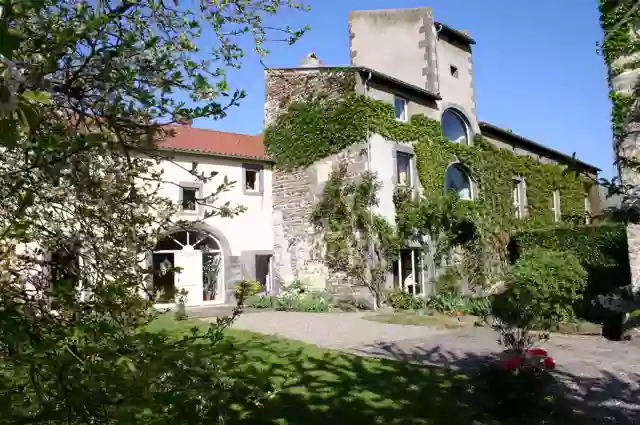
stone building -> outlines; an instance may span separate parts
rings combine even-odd
[[[324,64],[312,53],[298,67],[266,69],[265,127],[269,127],[294,103],[315,92],[323,92],[329,95],[350,92],[393,105],[396,120],[407,121],[411,116],[420,115],[440,122],[443,134],[450,142],[471,145],[478,135],[494,145],[518,155],[528,156],[543,164],[572,165],[595,179],[599,170],[594,166],[499,127],[479,121],[476,112],[472,47],[476,43],[467,32],[457,30],[434,20],[432,8],[353,11],[348,18],[351,65],[338,67]],[[317,237],[309,221],[309,213],[321,195],[324,185],[337,161],[347,161],[351,172],[356,174],[367,170],[375,172],[382,183],[377,211],[392,223],[396,220],[393,193],[397,183],[407,183],[421,191],[412,143],[389,140],[373,132],[365,142],[319,160],[309,166],[292,170],[274,168],[272,186],[274,217],[274,276],[281,281],[298,278],[321,290],[332,277],[318,252]],[[397,264],[388,279],[389,284],[400,284],[410,275],[417,286],[423,289],[426,283],[421,262],[423,247],[403,249]],[[461,164],[452,164],[445,170],[445,190],[456,190],[461,199],[474,199],[479,190],[468,170]],[[514,175],[512,196],[516,217],[526,217],[529,213],[525,180]],[[597,187],[585,188],[584,207],[587,216],[600,210],[600,199]],[[561,221],[563,201],[559,192],[554,190],[548,194],[550,212],[555,221]],[[345,71],[350,71],[356,78],[344,80],[338,77]]]

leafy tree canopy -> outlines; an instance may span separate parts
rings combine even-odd
[[[144,257],[164,228],[182,224],[173,220],[175,205],[158,191],[163,182],[156,142],[171,133],[171,124],[188,118],[221,118],[245,96],[228,85],[225,70],[240,66],[247,45],[260,56],[267,55],[271,31],[278,32],[277,38],[293,44],[306,29],[270,27],[269,20],[284,8],[305,9],[293,0],[194,0],[186,2],[155,0],[8,0],[3,3],[0,16],[0,339],[0,424],[71,423],[211,423],[229,417],[232,402],[242,402],[252,386],[239,384],[217,364],[216,348],[226,321],[205,334],[192,336],[177,344],[163,334],[149,334],[141,327],[150,320],[149,300],[140,293],[145,284]],[[218,195],[232,184],[225,179],[217,190],[197,200],[206,207],[207,215],[234,216],[243,208],[217,202]],[[186,170],[204,182],[211,178],[194,167]]]

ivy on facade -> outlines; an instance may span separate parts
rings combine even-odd
[[[417,114],[407,122],[396,120],[392,105],[341,89],[340,94],[319,92],[312,93],[291,104],[265,131],[265,145],[267,152],[273,156],[279,169],[290,170],[308,166],[319,160],[336,154],[354,145],[366,143],[369,135],[375,132],[388,140],[411,143],[415,153],[420,185],[424,191],[418,199],[398,188],[393,196],[396,209],[396,232],[400,240],[422,242],[428,235],[432,260],[437,264],[439,255],[456,246],[463,246],[463,261],[467,276],[475,276],[478,280],[469,284],[486,287],[486,276],[501,274],[506,263],[506,248],[510,233],[516,230],[546,227],[556,222],[551,206],[553,192],[559,190],[563,220],[584,222],[584,200],[588,180],[568,171],[566,166],[541,163],[529,156],[521,156],[497,147],[478,134],[470,145],[452,143],[443,136],[439,122]],[[473,201],[459,201],[445,194],[445,172],[451,164],[460,164],[468,171],[476,189]],[[338,207],[345,202],[333,198],[329,186],[325,188],[323,207],[314,211],[316,224],[324,225],[326,246],[335,246],[337,228],[343,223],[332,216],[320,221],[322,214],[345,210]],[[525,179],[528,214],[523,218],[515,218],[512,189],[515,177]],[[332,71],[331,77],[340,72],[348,75],[349,71]],[[336,256],[337,249],[331,249],[330,255]],[[347,225],[343,237],[350,231]]]
[[[601,14],[600,23],[605,33],[605,37],[600,47],[602,54],[609,69],[609,79],[610,83],[622,73],[629,70],[636,69],[640,66],[640,60],[636,57],[640,49],[640,39],[637,35],[635,26],[640,18],[640,10],[635,0],[601,0],[599,6]],[[640,93],[640,85],[636,82],[627,93],[612,86],[610,90],[610,98],[613,104],[611,120],[613,133],[617,140],[622,139],[626,135],[629,124],[632,120],[632,114]],[[628,58],[621,62],[620,58]]]
[[[561,197],[561,209],[564,219],[583,221],[584,213],[585,179],[565,171],[566,167],[553,164],[543,164],[528,156],[520,156],[504,149],[496,147],[481,136],[476,136],[470,146],[450,142],[442,135],[439,122],[420,116],[413,116],[407,123],[395,120],[392,106],[377,100],[369,99],[359,95],[352,94],[338,99],[326,99],[321,96],[293,103],[265,132],[265,145],[267,150],[275,159],[278,166],[287,169],[307,166],[318,160],[337,153],[352,145],[366,142],[368,133],[377,133],[389,140],[412,143],[420,180],[426,199],[444,194],[445,171],[453,163],[460,163],[468,170],[478,190],[475,201],[485,217],[498,226],[508,228],[552,225],[555,221],[550,205],[553,190],[559,190]],[[512,184],[514,177],[522,177],[526,180],[528,215],[525,219],[516,219],[513,208]]]

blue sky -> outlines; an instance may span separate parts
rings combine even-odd
[[[473,48],[477,107],[479,118],[569,154],[576,152],[578,158],[602,168],[602,177],[611,177],[614,172],[610,125],[609,121],[610,105],[607,94],[606,70],[601,56],[597,55],[596,44],[601,38],[596,0],[546,0],[524,1],[500,0],[306,0],[312,11],[305,13],[287,11],[274,20],[273,25],[311,26],[311,30],[295,45],[275,44],[266,60],[268,67],[296,66],[307,53],[314,51],[327,65],[344,65],[349,63],[347,18],[350,10],[432,6],[437,20],[455,28],[469,30],[477,43]],[[259,133],[262,129],[264,101],[264,71],[258,59],[249,57],[245,62],[242,69],[231,74],[230,81],[233,87],[245,89],[249,96],[224,119],[219,121],[196,121],[195,126],[251,134]]]

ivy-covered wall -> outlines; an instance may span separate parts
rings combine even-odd
[[[518,155],[496,147],[480,136],[476,136],[471,146],[451,143],[442,136],[439,122],[415,115],[406,123],[395,120],[392,106],[360,95],[347,94],[340,97],[329,99],[319,96],[293,103],[265,130],[265,145],[267,150],[275,159],[279,167],[286,169],[305,167],[320,159],[339,152],[352,145],[366,142],[368,131],[380,134],[388,140],[411,142],[415,153],[420,182],[427,197],[444,193],[444,173],[450,163],[459,162],[467,168],[478,189],[477,203],[492,223],[507,228],[528,225],[539,226],[552,224],[554,220],[550,204],[553,190],[559,190],[561,195],[561,212],[566,219],[584,220],[584,208],[585,182],[582,178],[564,172],[566,167],[552,164],[541,164],[531,157]],[[515,219],[512,203],[512,179],[517,176],[523,176],[526,180],[529,215],[525,220]]]
[[[496,147],[494,140],[477,135],[470,146],[450,142],[442,136],[439,121],[415,114],[407,123],[395,119],[392,104],[364,96],[363,77],[356,71],[346,68],[271,70],[267,72],[267,95],[264,138],[266,150],[275,160],[273,191],[275,221],[285,241],[275,240],[275,268],[277,277],[281,259],[286,257],[295,277],[318,285],[338,285],[342,278],[328,267],[323,258],[324,247],[318,245],[321,235],[310,224],[313,207],[321,197],[332,166],[347,160],[352,175],[368,170],[365,145],[373,133],[390,142],[389,155],[375,149],[379,138],[372,139],[372,157],[373,171],[385,176],[380,195],[381,214],[400,225],[398,236],[406,240],[432,233],[432,229],[424,229],[422,219],[414,220],[417,212],[421,214],[427,205],[441,205],[446,168],[453,163],[460,163],[469,171],[476,189],[475,203],[464,203],[472,213],[481,237],[460,252],[469,285],[484,287],[498,283],[505,264],[505,252],[509,234],[514,231],[543,227],[555,223],[551,206],[553,190],[560,190],[563,221],[584,221],[585,180],[573,174],[565,172],[565,166],[538,162],[537,157],[520,155],[512,151]],[[389,174],[395,166],[391,152],[406,143],[412,145],[420,183],[426,203],[406,203],[398,196],[393,196],[393,183]],[[524,177],[527,189],[527,219],[516,219],[513,209],[512,186],[513,177]],[[429,281],[437,277],[435,258],[426,259],[430,272],[424,277]],[[434,256],[437,250],[430,239],[427,256]],[[381,161],[390,161],[380,171]],[[437,243],[444,242],[452,238],[439,238]],[[478,277],[474,283],[468,276]]]

